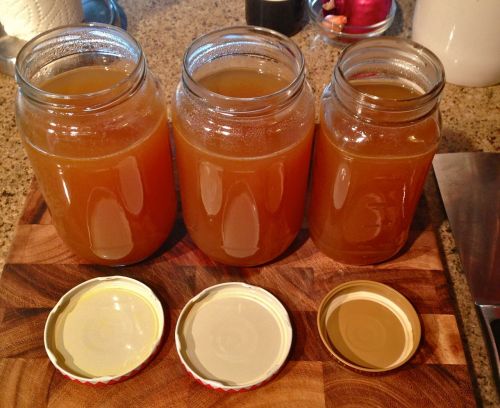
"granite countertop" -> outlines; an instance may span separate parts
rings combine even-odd
[[[245,24],[244,1],[206,0],[153,0],[149,1],[119,0],[128,18],[128,30],[142,45],[150,67],[160,80],[170,105],[171,96],[180,76],[183,53],[193,39],[211,30],[225,26]],[[471,369],[478,404],[487,407],[500,406],[499,398],[478,319],[441,201],[434,177],[430,174],[425,189],[425,197],[432,212],[432,219],[438,233],[458,311],[458,323],[462,329],[464,345]],[[500,85],[484,88],[466,88],[447,84],[444,90],[441,106],[443,131],[439,152],[483,151],[491,152],[500,150]],[[0,154],[2,158],[0,176],[0,210],[1,214],[0,233],[0,268],[2,268],[33,174],[16,132],[14,109],[14,99],[16,88],[13,78],[0,74]],[[340,50],[323,42],[312,25],[308,24],[304,29],[293,37],[305,55],[308,78],[315,93],[317,107],[322,89],[329,80]],[[398,8],[395,22],[388,32],[392,35],[409,37],[414,0],[397,0]]]

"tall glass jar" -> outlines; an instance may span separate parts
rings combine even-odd
[[[305,78],[303,57],[298,47],[288,38],[270,30],[254,27],[233,27],[210,33],[195,40],[185,53],[182,78],[175,94],[173,114],[174,137],[179,174],[183,216],[189,234],[198,247],[215,261],[240,266],[262,264],[280,255],[296,237],[302,222],[314,124],[314,104],[312,92]]]
[[[311,237],[321,251],[338,261],[351,264],[370,264],[383,261],[395,255],[405,244],[420,195],[440,138],[439,96],[444,86],[444,74],[442,65],[435,55],[420,45],[403,39],[386,37],[361,41],[345,49],[334,70],[331,83],[326,86],[321,101],[320,126],[315,146],[311,203],[308,217]]]
[[[58,28],[42,34],[26,44],[17,57],[16,78],[19,88],[16,101],[17,126],[57,231],[64,242],[80,257],[99,264],[122,265],[137,262],[147,257],[160,247],[169,234],[175,218],[176,203],[165,105],[158,84],[149,71],[140,46],[128,33],[116,27],[94,24]]]

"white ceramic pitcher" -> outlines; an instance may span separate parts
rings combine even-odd
[[[440,59],[444,65],[446,78],[448,82],[464,86],[481,87],[500,83],[500,0],[417,0],[414,13],[412,39],[433,51]]]

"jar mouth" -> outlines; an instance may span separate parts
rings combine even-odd
[[[390,112],[413,112],[422,116],[432,109],[436,104],[445,84],[444,68],[440,60],[433,52],[421,45],[410,40],[392,37],[383,37],[364,40],[350,45],[344,49],[334,70],[332,82],[339,84],[336,88],[342,101],[343,95],[347,95],[363,108],[375,111]],[[358,90],[353,84],[354,81],[368,83],[381,82],[396,83],[416,91],[414,95],[403,97],[379,96]]]
[[[59,108],[75,108],[78,100],[78,107],[85,106],[85,111],[98,109],[111,104],[135,89],[141,81],[145,70],[145,59],[141,47],[135,38],[121,28],[107,24],[95,23],[84,23],[57,27],[39,34],[24,45],[16,57],[15,79],[24,95],[36,102],[53,105]],[[48,91],[40,87],[41,83],[61,73],[84,66],[104,66],[122,59],[127,60],[125,71],[127,75],[104,89],[82,93],[66,94]],[[91,60],[91,55],[98,56],[98,60]]]
[[[274,109],[281,104],[286,104],[298,94],[302,88],[305,76],[305,63],[303,55],[300,49],[292,40],[278,32],[266,28],[254,26],[234,26],[213,31],[195,39],[187,49],[184,55],[182,80],[185,87],[191,95],[207,102],[208,109],[215,110],[221,113],[261,113],[272,107]],[[222,59],[232,57],[240,57],[248,60],[252,58],[269,60],[273,63],[283,64],[289,72],[291,78],[289,83],[282,88],[272,93],[250,97],[242,97],[230,96],[214,92],[202,85],[196,75],[207,64],[217,62],[222,64]]]

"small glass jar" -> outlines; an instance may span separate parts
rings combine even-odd
[[[410,227],[423,186],[440,138],[439,96],[444,86],[444,73],[442,65],[434,54],[416,43],[402,39],[386,37],[377,39],[364,40],[345,49],[334,70],[331,83],[327,85],[321,99],[320,125],[315,146],[311,202],[308,216],[311,237],[320,250],[335,260],[350,264],[369,264],[381,262],[397,254],[406,242]]]
[[[286,37],[267,29],[248,26],[228,28],[210,33],[195,40],[185,53],[182,78],[174,96],[173,125],[184,221],[191,238],[200,249],[214,260],[231,265],[245,266],[265,263],[280,255],[293,241],[302,224],[314,123],[314,104],[312,92],[305,78],[303,57],[298,47]]]
[[[137,262],[151,255],[166,239],[173,225],[176,213],[176,203],[165,105],[158,84],[149,71],[140,46],[127,32],[112,26],[93,24],[64,27],[45,32],[26,44],[17,57],[16,78],[19,88],[16,101],[17,127],[56,228],[63,241],[79,256],[94,263],[112,265],[123,265]]]

